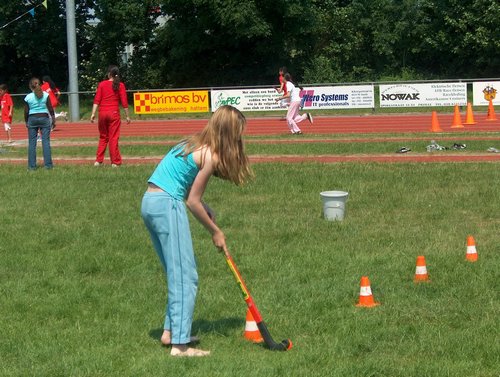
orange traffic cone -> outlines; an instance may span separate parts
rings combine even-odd
[[[474,236],[468,236],[467,239],[467,243],[466,260],[470,262],[476,262],[478,258],[478,255],[476,250],[475,241],[473,237]]]
[[[425,257],[423,256],[418,256],[416,262],[416,268],[414,282],[427,282],[429,281],[429,277],[426,266]]]
[[[263,339],[261,335],[257,325],[249,309],[248,308],[246,316],[246,320],[244,336],[246,339],[255,343],[259,343],[263,342]]]
[[[443,131],[440,127],[440,125],[437,117],[437,113],[438,112],[434,111],[432,113],[431,131],[432,132],[443,132]]]
[[[469,101],[468,105],[467,103],[466,119],[464,123],[466,125],[473,125],[477,123],[474,120],[474,118],[472,110],[472,105]]]
[[[488,111],[486,120],[489,121],[493,121],[497,120],[494,109],[492,100],[490,98],[489,102]]]
[[[372,293],[369,280],[368,277],[364,276],[362,278],[361,276],[360,288],[359,303],[355,306],[360,307],[373,307],[379,305],[379,303],[375,302]]]
[[[451,128],[463,128],[464,126],[462,124],[459,108],[459,106],[457,105],[455,105],[454,112],[453,122],[452,123]]]

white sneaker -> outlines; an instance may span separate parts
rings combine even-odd
[[[110,165],[114,168],[117,168],[121,165],[115,164]]]
[[[59,112],[61,113],[55,113],[55,117],[56,119],[59,118],[63,118],[67,121],[68,121],[67,112],[63,111]]]
[[[95,167],[100,167],[104,164],[101,162],[97,162],[97,160],[94,164]]]

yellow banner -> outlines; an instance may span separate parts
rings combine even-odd
[[[209,112],[209,96],[208,91],[175,91],[171,92],[142,92],[134,94],[134,109],[136,114],[150,114],[175,113]]]

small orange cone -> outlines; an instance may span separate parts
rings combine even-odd
[[[494,109],[493,103],[491,99],[489,101],[488,111],[486,120],[489,121],[493,121],[497,120]]]
[[[416,268],[414,282],[427,282],[429,281],[429,277],[426,266],[425,257],[423,256],[418,256],[416,262]]]
[[[261,335],[257,325],[249,309],[248,308],[246,316],[246,320],[244,336],[246,339],[255,343],[259,343],[263,342],[263,339]]]
[[[467,243],[466,260],[472,262],[476,262],[478,259],[478,255],[476,250],[475,241],[473,237],[474,236],[468,236],[467,239]]]
[[[459,106],[457,105],[455,105],[454,112],[453,122],[452,123],[451,128],[463,128],[464,126],[462,124],[459,108]]]
[[[472,105],[469,101],[468,105],[467,103],[466,119],[464,123],[466,125],[473,125],[477,123],[474,120],[474,118],[472,110]]]
[[[357,305],[355,306],[360,307],[373,307],[379,305],[379,303],[375,302],[372,293],[369,280],[368,277],[364,276],[362,278],[361,276],[360,288],[359,301]]]
[[[438,120],[437,113],[438,112],[434,111],[432,113],[431,132],[443,132],[443,131],[440,127],[439,121]]]

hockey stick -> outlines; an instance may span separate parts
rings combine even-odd
[[[228,251],[225,255],[226,261],[234,275],[237,283],[242,291],[245,301],[254,319],[263,338],[265,343],[270,350],[286,351],[292,348],[292,343],[290,339],[286,339],[279,343],[275,342],[272,337],[263,320],[260,313],[257,308],[250,294],[248,289],[243,281],[242,277],[239,271],[236,266],[234,260]]]

